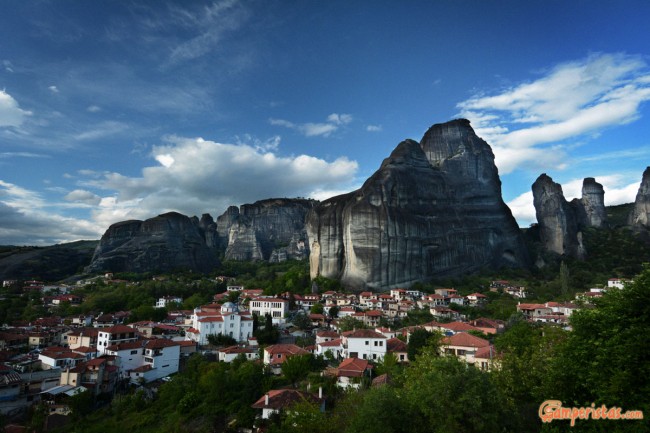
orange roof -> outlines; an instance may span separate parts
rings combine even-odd
[[[283,409],[294,405],[297,403],[307,401],[313,403],[320,403],[321,399],[310,393],[292,389],[281,389],[279,390],[271,390],[269,391],[255,402],[251,407],[258,409],[265,409],[265,408],[278,410],[279,409]],[[266,398],[268,394],[268,406],[266,403]]]
[[[467,347],[478,348],[489,346],[489,341],[475,336],[464,332],[460,332],[449,337],[444,337],[442,340],[442,345]]]
[[[367,369],[372,368],[369,364],[368,360],[357,358],[345,358],[340,364],[337,370],[337,376],[342,377],[361,377]]]
[[[455,321],[457,322],[453,322],[445,324],[441,324],[438,326],[457,332],[473,330],[480,331],[478,328],[467,323],[463,322]]]

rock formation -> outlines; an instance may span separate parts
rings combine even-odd
[[[536,215],[540,230],[540,238],[545,249],[561,255],[565,254],[575,257],[583,257],[584,249],[581,242],[575,208],[566,201],[560,184],[554,182],[551,177],[541,174],[532,186]]]
[[[443,124],[434,125],[425,134],[420,143],[410,140],[403,141],[359,190],[327,200],[315,208],[307,218],[307,231],[311,248],[310,269],[312,278],[320,275],[330,278],[339,278],[347,285],[360,287],[367,286],[381,289],[406,285],[435,277],[459,275],[477,271],[483,267],[524,266],[529,261],[517,224],[501,197],[501,186],[491,147],[476,135],[467,120],[461,119]]]
[[[541,174],[532,186],[537,219],[539,225],[541,241],[547,251],[582,259],[587,255],[582,242],[582,230],[588,227],[603,228],[607,222],[607,217],[604,202],[604,187],[593,178],[587,178],[583,179],[582,195],[580,199],[573,199],[570,203],[566,201],[561,186],[545,174]]]
[[[305,230],[305,222],[307,214],[317,202],[313,200],[301,199],[268,199],[249,204],[242,205],[241,209],[231,206],[224,214],[217,218],[217,231],[222,243],[226,245],[225,258],[229,260],[258,260],[281,261],[288,259],[305,259],[308,255],[307,236]]]
[[[640,186],[636,196],[633,209],[628,220],[629,225],[637,229],[650,229],[650,167],[647,167],[644,172]]]
[[[112,271],[117,272],[141,272],[158,271],[163,272],[178,269],[187,269],[200,272],[208,272],[217,266],[217,250],[208,246],[204,230],[200,227],[201,223],[188,217],[175,212],[170,212],[144,221],[134,220],[121,222],[111,225],[102,237],[95,251],[90,265],[86,268],[86,272]],[[211,218],[206,218],[204,214],[203,223],[209,227]]]

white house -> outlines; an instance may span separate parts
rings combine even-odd
[[[137,340],[139,337],[136,330],[126,325],[116,325],[109,327],[100,329],[97,339],[97,348],[100,355],[106,354],[106,348],[113,345]]]
[[[155,308],[166,308],[168,305],[173,303],[178,304],[182,304],[183,300],[181,297],[175,296],[165,296],[160,298],[159,298],[157,302],[156,303]]]
[[[227,302],[223,304],[218,312],[211,309],[204,311],[200,307],[195,309],[192,319],[192,327],[186,331],[186,340],[194,341],[201,345],[208,345],[208,335],[222,335],[231,337],[240,342],[246,341],[253,335],[253,321],[252,317],[248,315],[240,314],[237,307],[234,303]]]
[[[264,298],[260,297],[250,301],[249,308],[251,314],[255,314],[262,318],[268,314],[272,317],[273,323],[277,324],[284,323],[289,311],[289,301],[281,298]]]
[[[307,401],[311,403],[317,404],[321,407],[321,411],[324,411],[324,407],[325,401],[322,397],[322,388],[319,388],[319,393],[318,397],[310,393],[292,389],[286,389],[270,390],[250,407],[257,409],[262,409],[261,419],[269,419],[273,414],[289,410],[293,405]]]
[[[343,346],[343,357],[348,358],[358,358],[372,360],[382,360],[387,351],[386,336],[374,331],[366,329],[344,332],[342,336]]]
[[[217,353],[219,361],[228,362],[228,363],[233,361],[239,356],[243,355],[246,360],[255,360],[259,359],[259,347],[252,347],[230,346],[232,347],[223,348],[218,350]]]
[[[110,346],[106,352],[120,357],[120,373],[129,377],[132,383],[137,383],[142,381],[149,382],[165,377],[178,372],[180,356],[180,343],[165,339],[152,339],[150,340],[142,340],[135,342],[129,342],[114,346]]]

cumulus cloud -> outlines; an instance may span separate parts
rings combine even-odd
[[[366,131],[369,132],[381,132],[382,130],[382,126],[380,125],[367,125],[366,127]]]
[[[634,202],[641,182],[641,174],[637,182],[629,183],[631,176],[627,174],[610,174],[608,175],[595,176],[595,180],[603,185],[605,205],[610,206]],[[507,203],[519,225],[525,227],[533,223],[537,222],[533,201],[533,195],[531,190],[516,197]],[[574,178],[561,183],[564,196],[567,201],[582,197],[582,192],[583,178]]]
[[[87,111],[92,113],[96,113],[100,111],[101,111],[101,107],[100,107],[96,105],[91,105],[86,108]]]
[[[71,202],[82,203],[89,205],[97,205],[101,202],[101,198],[95,194],[89,191],[80,189],[77,189],[70,192],[64,196],[64,199]]]
[[[566,160],[569,153],[567,143],[597,133],[605,128],[629,123],[638,119],[640,105],[650,99],[650,71],[643,58],[621,54],[595,54],[581,60],[561,64],[548,71],[539,79],[512,87],[491,95],[480,94],[458,104],[459,115],[471,121],[477,133],[492,145],[500,172],[508,173],[519,167],[525,166],[537,169],[557,166],[558,162]]]
[[[23,122],[25,117],[33,114],[29,111],[27,111],[20,108],[16,100],[4,90],[0,90],[0,127],[19,127]]]
[[[308,155],[282,156],[253,144],[224,144],[199,138],[194,139],[171,136],[162,144],[152,148],[151,157],[158,163],[144,168],[140,176],[132,177],[114,172],[101,174],[91,171],[79,173],[88,177],[80,182],[88,188],[99,188],[105,192],[92,213],[93,220],[98,224],[106,226],[119,220],[148,218],[160,213],[174,210],[189,215],[198,215],[207,211],[217,216],[230,205],[237,205],[271,197],[324,197],[329,190],[332,194],[353,189],[358,163],[342,157],[331,162]]]
[[[33,245],[48,245],[82,239],[97,239],[101,236],[102,228],[91,221],[67,217],[53,211],[38,193],[4,181],[0,181],[0,219],[3,223],[0,227],[0,244]]]
[[[280,126],[295,130],[299,132],[307,137],[320,136],[326,137],[337,130],[342,126],[351,123],[353,119],[352,115],[348,114],[331,113],[327,118],[327,122],[317,123],[295,123],[287,120],[270,118],[269,121],[270,125]]]
[[[57,86],[53,85],[51,86],[48,87],[48,88],[51,92],[57,94],[55,93],[59,93],[59,88],[58,90]]]

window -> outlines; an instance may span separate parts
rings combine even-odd
[[[134,355],[132,354],[137,354],[138,352],[138,350],[133,350],[129,353],[131,354]]]
[[[377,347],[379,342],[378,341],[374,341],[374,346]]]
[[[369,341],[366,340],[365,343],[365,345],[369,346],[367,345],[369,345]]]

